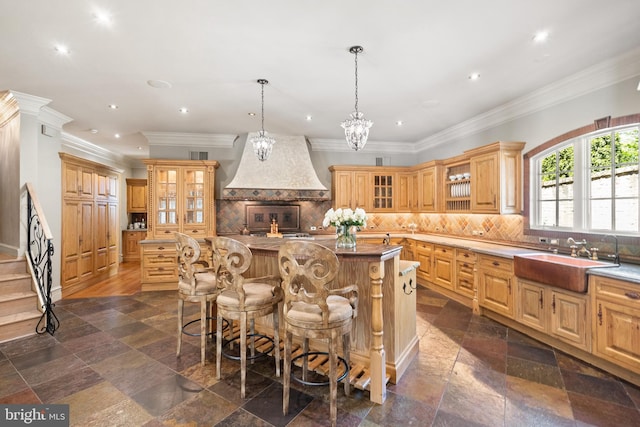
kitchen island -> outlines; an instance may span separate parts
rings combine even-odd
[[[363,243],[359,242],[356,249],[335,250],[335,238],[316,238],[311,241],[333,249],[341,263],[337,279],[342,285],[357,284],[359,293],[358,310],[351,336],[351,360],[353,366],[360,365],[365,367],[365,374],[361,380],[361,388],[368,388],[372,402],[383,403],[386,398],[386,380],[395,383],[405,371],[418,350],[418,338],[416,332],[416,306],[415,279],[407,284],[403,279],[407,269],[404,265],[401,271],[399,256],[403,246]],[[287,239],[235,235],[229,236],[246,244],[253,252],[253,261],[248,276],[279,275],[277,256],[280,245]]]

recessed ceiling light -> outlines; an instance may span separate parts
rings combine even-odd
[[[637,87],[637,90],[640,91],[640,80]]]
[[[252,117],[256,116],[256,113],[250,112],[247,114]]]
[[[536,43],[543,43],[548,40],[549,34],[549,32],[545,30],[541,30],[541,31],[536,32],[534,36],[533,37],[533,41]]]
[[[103,11],[98,11],[93,14],[93,16],[95,21],[99,24],[107,26],[110,26],[112,22],[111,17],[109,14]]]
[[[172,87],[172,83],[162,80],[152,80],[147,80],[147,84],[152,87],[160,89],[167,89]]]
[[[138,146],[137,148],[138,150],[142,150],[143,149],[142,146]]]
[[[99,133],[98,132],[98,130],[96,129],[90,129],[90,133],[95,134]]]
[[[118,106],[115,104],[109,104],[108,107],[110,109],[114,109],[112,110],[118,109]]]
[[[399,120],[397,122],[396,120],[396,124],[397,126],[401,126],[403,125],[403,121]]]
[[[478,73],[474,73],[470,74],[468,78],[473,81],[478,80],[480,78],[480,74]]]
[[[57,52],[64,55],[68,55],[70,52],[68,48],[64,45],[56,45],[54,48]]]
[[[114,136],[116,137],[114,138],[119,138],[122,136],[118,133],[117,132]]]
[[[312,120],[312,116],[311,115],[307,115],[306,118],[307,121],[311,121]]]
[[[184,107],[183,107],[179,109],[179,112],[183,114],[187,114],[189,112],[188,108]]]

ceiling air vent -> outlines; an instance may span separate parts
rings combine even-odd
[[[189,152],[190,158],[190,160],[208,160],[208,152],[196,151],[191,151]]]

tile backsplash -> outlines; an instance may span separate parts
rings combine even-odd
[[[440,234],[455,237],[471,238],[506,244],[524,244],[546,249],[550,246],[539,243],[538,235],[524,234],[524,218],[520,215],[503,215],[424,213],[368,213],[367,232],[387,233],[385,232],[410,233],[410,224],[416,224],[416,233]],[[217,234],[231,234],[240,233],[246,222],[245,214],[247,205],[263,204],[272,202],[259,202],[216,200],[217,218]],[[331,206],[331,201],[301,201],[290,203],[300,206],[300,232],[332,234],[336,231],[332,227],[328,230],[321,229],[324,214]],[[632,244],[620,244],[620,253],[626,259],[640,263],[640,242],[636,239],[625,239]],[[604,253],[611,252],[610,243],[598,242],[597,245]],[[311,231],[311,227],[317,227],[316,231]],[[561,250],[566,248],[561,243]],[[273,202],[281,205],[287,203]]]

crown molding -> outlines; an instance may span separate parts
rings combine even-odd
[[[366,152],[385,153],[417,153],[415,143],[377,141],[369,140],[363,149],[358,151]],[[312,138],[308,138],[308,140],[311,145],[312,151],[348,152],[354,151],[348,147],[345,139],[334,139]]]
[[[61,132],[63,126],[67,123],[73,121],[73,119],[49,107],[44,106],[41,110],[41,115],[40,113],[39,118],[43,123],[51,126]]]
[[[419,152],[440,145],[492,128],[513,120],[551,107],[640,75],[640,47],[617,57],[595,65],[500,106],[416,142],[415,151]]]
[[[164,132],[157,132],[145,131],[141,134],[148,140],[149,145],[164,146],[182,146],[199,147],[222,148],[232,148],[234,142],[237,138],[237,135],[231,134],[216,134],[194,133]]]
[[[36,116],[40,114],[42,108],[51,102],[53,100],[45,98],[27,94],[15,91],[10,91],[17,100],[21,113],[31,114]]]
[[[72,149],[100,159],[131,167],[133,165],[132,160],[125,156],[119,155],[87,141],[65,132],[61,132],[60,136],[62,145]]]

